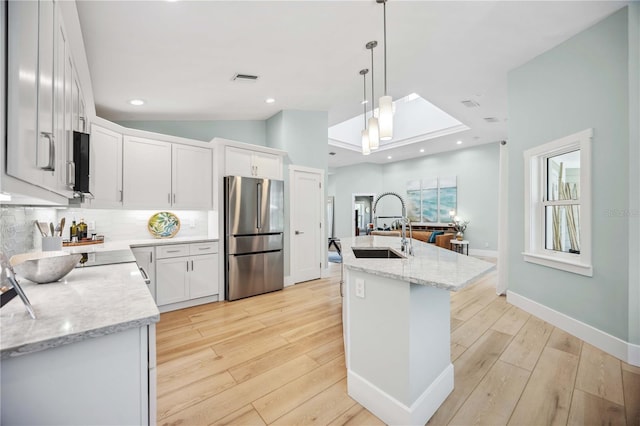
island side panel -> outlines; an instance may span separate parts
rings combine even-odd
[[[3,360],[1,364],[2,404],[2,424],[23,425],[48,424],[83,425],[90,424],[149,424],[148,404],[148,375],[147,346],[141,343],[147,341],[148,327],[144,326],[67,345]]]
[[[349,270],[347,275],[348,319],[349,334],[348,335],[349,369],[404,405],[410,405],[409,349],[410,311],[410,286],[406,283],[357,271]],[[356,297],[356,280],[364,280],[365,298]]]
[[[409,368],[411,372],[410,381],[411,390],[410,395],[412,402],[416,401],[425,391],[451,363],[450,350],[450,291],[422,285],[410,284],[410,335]]]
[[[425,424],[453,388],[453,369],[450,358],[449,292],[435,287],[412,284],[375,275],[347,269],[345,298],[347,355],[348,359],[348,391],[351,396],[385,422],[392,424]],[[356,296],[356,280],[364,280],[365,298]]]

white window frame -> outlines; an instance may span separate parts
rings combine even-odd
[[[528,150],[524,152],[524,171],[525,185],[524,190],[525,206],[525,242],[523,255],[524,261],[587,276],[593,276],[591,241],[591,142],[593,135],[593,129],[587,129],[582,131],[547,143]],[[569,253],[546,249],[545,244],[546,229],[545,224],[545,210],[544,195],[547,189],[546,174],[546,160],[550,157],[577,150],[580,150],[580,197],[579,201],[580,209],[580,228],[579,232],[580,248],[580,253]],[[560,204],[576,204],[575,201],[567,200]]]

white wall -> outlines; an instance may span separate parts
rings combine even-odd
[[[396,192],[406,200],[406,189],[408,180],[433,177],[457,176],[458,200],[458,215],[470,221],[464,237],[470,240],[470,249],[497,250],[498,216],[498,192],[499,144],[496,143],[381,165],[367,164],[337,168],[329,181],[329,195],[336,196],[336,236],[350,236],[353,223],[353,212],[351,212],[352,193],[369,193]],[[378,215],[400,215],[400,203],[394,198],[384,198],[378,205]]]
[[[624,340],[629,338],[629,319],[634,313],[637,320],[638,304],[629,304],[629,296],[637,293],[638,281],[629,281],[629,263],[638,264],[637,252],[635,259],[629,257],[629,222],[638,222],[638,215],[629,209],[629,187],[637,184],[629,181],[630,168],[638,168],[638,159],[629,159],[630,147],[639,143],[630,139],[630,126],[637,126],[637,118],[630,123],[629,102],[637,99],[639,93],[629,91],[629,81],[639,76],[629,74],[630,55],[637,54],[638,38],[630,45],[628,34],[628,9],[624,8],[588,29],[509,73],[508,92],[509,114],[509,236],[509,290],[594,328]],[[521,255],[524,247],[523,151],[588,128],[593,128],[592,151],[592,278],[526,262]]]

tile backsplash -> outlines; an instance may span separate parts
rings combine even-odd
[[[57,223],[57,209],[49,207],[0,206],[0,249],[9,257],[16,254],[39,250],[41,249],[41,239],[39,231],[35,228],[35,221],[48,222]]]
[[[41,237],[34,224],[36,220],[56,224],[65,216],[66,224],[63,233],[64,239],[69,239],[69,228],[75,217],[77,224],[83,218],[86,224],[95,223],[95,230],[88,230],[89,234],[94,233],[105,236],[105,241],[111,241],[145,239],[153,238],[147,229],[147,221],[158,210],[121,210],[65,208],[14,206],[7,205],[0,207],[0,247],[8,256],[41,249]],[[211,212],[203,211],[195,211],[177,210],[172,212],[180,219],[181,227],[176,237],[198,237],[211,235],[209,223],[211,223]]]

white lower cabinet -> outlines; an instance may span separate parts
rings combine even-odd
[[[218,242],[213,242],[201,243],[158,246],[156,250],[157,257],[155,273],[155,279],[156,303],[161,307],[218,295]],[[175,309],[186,307],[186,305],[175,305]],[[171,310],[171,306],[167,309],[161,309],[161,311]]]
[[[188,278],[189,257],[180,257],[178,258],[158,259],[157,264],[156,301],[159,306],[184,301],[189,299],[189,285]]]
[[[155,325],[154,324],[81,341],[12,358],[3,359],[1,365],[2,408],[0,423],[9,425],[99,425],[155,425],[156,408],[155,347]]]

